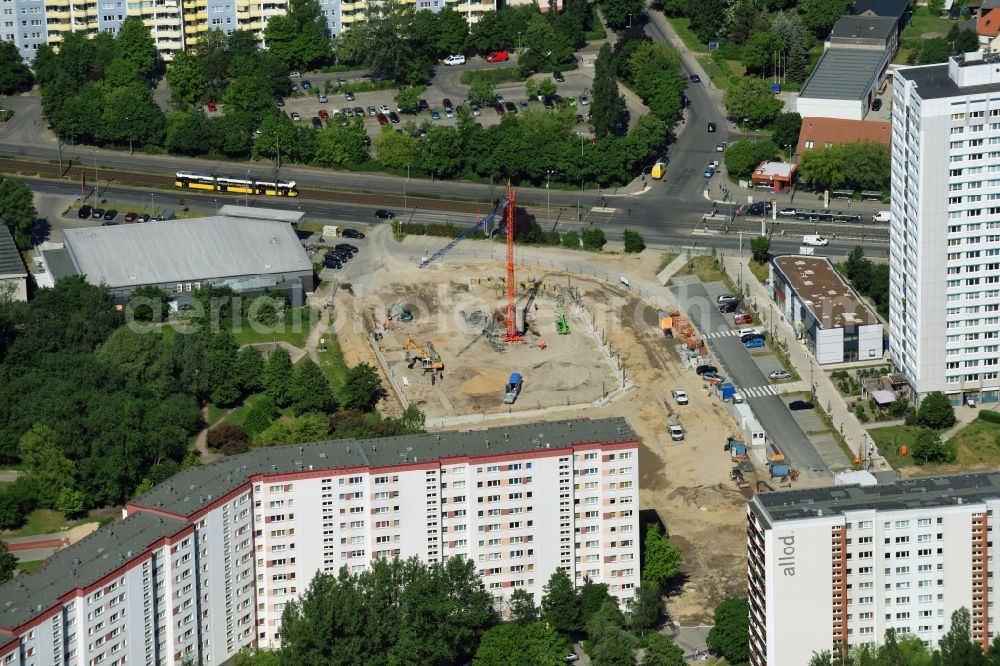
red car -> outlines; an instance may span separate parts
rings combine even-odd
[[[387,116],[383,113],[379,113],[376,117],[378,122],[380,126],[384,126],[388,124],[389,120]]]
[[[138,217],[137,213],[133,212],[127,212],[124,218],[125,222],[129,223],[133,223]]]
[[[486,62],[504,62],[509,60],[509,53],[505,49],[500,51],[495,51],[488,54],[486,58]]]
[[[324,109],[320,109],[318,112],[318,116],[322,119],[324,120],[328,120],[329,118],[329,112]]]
[[[212,102],[207,102],[207,107],[210,112],[216,112],[218,109],[216,103]]]
[[[505,111],[504,107],[501,103],[496,103],[494,106],[495,111],[497,115],[504,115]]]

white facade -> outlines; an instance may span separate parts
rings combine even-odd
[[[1000,197],[1000,73],[996,72],[996,54],[986,56],[990,62],[979,62],[979,54],[967,54],[944,65],[899,69],[893,81],[892,190],[890,250],[890,352],[894,365],[905,375],[917,398],[931,391],[945,391],[957,405],[966,393],[977,397],[983,402],[995,402],[1000,384]]]
[[[330,442],[259,450],[180,473],[125,507],[126,518],[55,554],[41,571],[0,585],[0,666],[179,664],[186,659],[208,666],[223,664],[244,646],[278,647],[284,605],[298,597],[318,572],[365,571],[376,558],[415,557],[432,564],[460,555],[472,560],[501,612],[515,588],[526,589],[539,603],[549,576],[561,567],[581,586],[585,578],[608,584],[610,593],[624,602],[639,584],[638,444],[623,418],[496,428],[476,433],[446,433],[354,442]],[[530,439],[517,439],[520,432],[532,427],[546,430]],[[352,464],[380,455],[395,464]],[[435,443],[442,448],[436,460],[426,454]],[[407,453],[401,461],[393,445]]]
[[[796,96],[795,101],[795,110],[803,117],[826,117],[850,120],[864,120],[868,111],[868,102],[864,99],[837,99]]]
[[[948,631],[952,612],[966,607],[972,615],[972,639],[986,648],[997,626],[992,610],[992,526],[1000,510],[1000,476],[972,475],[986,481],[965,500],[961,489],[935,497],[935,491],[948,490],[949,476],[900,483],[886,487],[843,486],[754,497],[748,507],[748,553],[751,665],[806,664],[815,652],[834,651],[841,643],[849,646],[882,641],[889,627],[899,634],[912,634],[932,646]],[[910,501],[906,494],[919,492],[909,486],[921,486],[925,492]]]

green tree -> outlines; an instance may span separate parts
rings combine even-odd
[[[752,257],[754,261],[760,264],[766,263],[770,258],[770,241],[768,237],[764,236],[757,236],[751,240],[751,245]]]
[[[917,64],[933,64],[946,62],[952,53],[949,41],[943,37],[935,37],[921,40],[917,59]]]
[[[958,22],[954,22],[948,32],[947,39],[952,47],[952,54],[961,54],[979,50],[978,38],[975,30],[964,29],[960,28]]]
[[[778,152],[778,146],[770,141],[755,142],[746,140],[739,140],[727,146],[724,158],[726,167],[730,175],[737,178],[748,178],[760,163],[775,158]]]
[[[155,285],[144,285],[134,290],[129,296],[128,308],[135,321],[161,323],[166,321],[170,312],[170,295]]]
[[[856,189],[881,189],[886,186],[889,172],[889,147],[879,143],[869,141],[848,143],[806,151],[799,159],[799,179],[815,186],[833,189],[848,187]]]
[[[634,24],[640,24],[645,17],[645,4],[640,0],[599,0],[599,4],[602,15],[610,28],[618,30]]]
[[[419,110],[419,102],[422,91],[422,87],[408,86],[400,89],[394,98],[397,106],[401,112],[409,114],[416,114]]]
[[[684,15],[690,18],[690,29],[697,37],[700,42],[705,43],[712,39],[723,36],[723,32],[725,25],[727,4],[726,0],[686,0],[687,8]]]
[[[432,15],[436,17],[438,28],[435,49],[437,55],[459,54],[465,52],[469,31],[469,23],[463,14],[450,7],[446,7],[436,14]]]
[[[766,11],[761,0],[733,0],[726,13],[726,26],[730,40],[736,44],[748,46],[754,36],[765,33],[768,26]]]
[[[469,87],[468,98],[476,103],[484,104],[494,99],[495,95],[495,86],[493,81],[485,77],[476,77]],[[526,85],[534,91],[535,83],[533,79],[529,79]],[[533,98],[533,93],[529,93],[528,96]]]
[[[33,203],[33,195],[31,190],[20,180],[4,177],[0,182],[0,213],[4,222],[10,230],[18,249],[26,249],[32,246],[32,239],[38,215]]]
[[[538,621],[539,617],[539,610],[535,604],[531,594],[526,591],[522,588],[516,588],[508,600],[508,605],[511,621],[521,625],[528,625]]]
[[[725,93],[724,102],[728,113],[739,122],[746,122],[752,127],[764,127],[774,119],[780,111],[784,103],[770,91],[768,83],[764,80],[751,77],[743,77],[735,81]]]
[[[7,40],[0,42],[0,94],[10,95],[30,90],[34,79],[30,70],[23,62],[19,50],[13,42]]]
[[[795,112],[784,112],[779,113],[772,124],[772,138],[775,144],[780,147],[790,146],[792,151],[797,147],[802,124],[802,116]]]
[[[262,355],[257,348],[248,345],[239,349],[236,357],[235,368],[238,383],[244,395],[254,394],[263,388],[263,379],[265,372],[265,363]]]
[[[642,633],[658,624],[664,612],[664,604],[660,592],[660,585],[643,579],[629,608],[629,624],[633,630]]]
[[[319,133],[315,152],[314,162],[318,165],[328,167],[358,165],[368,161],[369,157],[368,149],[365,143],[366,133],[363,120],[356,118],[345,127],[336,122]]]
[[[560,633],[568,634],[581,628],[581,614],[580,599],[574,586],[567,573],[561,569],[557,569],[550,577],[544,588],[544,593],[541,602],[542,619]]]
[[[87,509],[85,496],[82,491],[75,488],[63,487],[59,492],[55,508],[66,516],[72,518],[81,516],[85,514]]]
[[[938,434],[933,431],[927,430],[918,435],[912,447],[911,456],[920,463],[950,463],[955,461],[956,455],[953,445],[942,442]]]
[[[175,368],[166,345],[161,336],[143,331],[135,330],[129,326],[123,326],[114,331],[96,351],[95,356],[107,369],[117,371],[124,380],[132,386],[149,392],[158,398],[164,398],[176,390],[178,383],[174,373]]]
[[[653,633],[646,636],[645,643],[646,649],[641,666],[684,666],[686,663],[683,652],[672,640],[659,633]]]
[[[171,99],[174,105],[183,108],[194,105],[203,100],[208,86],[208,81],[202,66],[197,57],[190,51],[178,51],[174,55],[166,73],[166,79],[171,92]]]
[[[403,170],[416,164],[418,156],[419,147],[415,138],[407,134],[398,134],[387,125],[373,141],[373,147],[378,156],[378,162],[385,167],[391,169]]]
[[[326,20],[316,0],[290,0],[286,16],[277,17],[279,21],[268,21],[264,33],[268,49],[272,53],[281,61],[286,68],[309,68],[326,60],[330,54],[330,46],[327,34],[328,28]]]
[[[941,430],[949,428],[956,423],[954,410],[947,396],[939,391],[933,391],[926,394],[920,402],[917,414],[918,422],[924,427]]]
[[[278,344],[268,357],[263,378],[263,382],[266,394],[278,408],[287,406],[291,403],[293,390],[293,370],[290,356],[287,350]]]
[[[757,76],[770,76],[774,73],[777,62],[776,56],[785,52],[785,42],[775,32],[765,31],[754,34],[743,47],[742,60],[747,72]],[[756,16],[761,16],[758,12]]]
[[[606,243],[606,238],[602,229],[598,228],[587,228],[582,230],[581,235],[582,243],[585,250],[600,252]]]
[[[571,651],[569,643],[552,628],[541,622],[536,622],[528,624],[506,623],[493,627],[482,635],[472,666],[559,666],[565,663],[565,655]]]
[[[624,99],[619,91],[614,69],[614,61],[611,46],[606,43],[601,47],[595,66],[595,73],[592,88],[592,124],[595,134],[599,139],[613,133],[625,114],[625,106]]]
[[[624,243],[624,251],[627,253],[641,253],[645,248],[644,238],[637,232],[627,229],[625,229],[622,234]]]
[[[798,0],[797,5],[798,13],[802,18],[803,24],[814,33],[816,37],[822,39],[826,38],[835,22],[843,15],[848,14],[854,0]]]
[[[635,660],[633,652],[637,644],[635,637],[624,631],[625,619],[615,600],[608,598],[591,618],[586,627],[588,638],[588,651],[595,666],[634,666]]]
[[[166,128],[165,116],[154,100],[150,89],[142,83],[134,82],[127,85],[114,88],[108,92],[104,100],[106,105],[102,114],[96,137],[101,141],[127,147],[131,142],[142,144],[161,144]]]
[[[729,663],[734,664],[749,662],[749,607],[747,599],[742,597],[731,597],[726,599],[717,606],[714,612],[714,625],[708,634],[706,643],[708,647],[724,656]]]
[[[141,80],[150,79],[157,69],[158,56],[155,43],[148,28],[141,18],[134,16],[129,16],[122,22],[114,42],[114,58],[128,63]]]
[[[454,176],[458,174],[464,163],[466,148],[458,131],[452,127],[437,126],[430,129],[427,135],[420,144],[420,163],[424,170],[439,178],[445,178]]]
[[[245,118],[242,123],[249,123],[250,129],[255,129],[266,115],[274,112],[274,102],[272,89],[268,80],[260,74],[251,74],[236,78],[227,89],[222,99],[225,109],[225,115],[237,118]]]
[[[252,439],[259,433],[267,429],[278,415],[279,411],[273,400],[265,394],[255,396],[243,424],[244,429]]]
[[[610,600],[615,601],[608,591],[608,585],[604,583],[596,583],[585,577],[584,583],[577,592],[580,610],[580,621],[582,626],[586,627],[590,621],[600,610],[606,601]]]
[[[210,124],[203,112],[190,110],[188,111],[174,111],[169,113],[166,119],[166,135],[164,146],[169,153],[195,156],[203,153],[214,144],[214,140]]]
[[[539,71],[548,71],[572,60],[573,48],[564,35],[556,32],[547,18],[540,14],[533,14],[524,31],[523,47],[518,60],[519,71],[524,75]]]
[[[320,441],[326,439],[329,433],[329,421],[325,414],[309,413],[292,418],[283,418],[273,422],[270,426],[253,436],[253,442],[255,446],[268,446],[292,444]]]
[[[8,544],[4,541],[0,541],[0,584],[5,583],[13,578],[18,562],[14,554],[9,552]]]
[[[397,81],[403,81],[408,69],[415,61],[406,39],[401,40],[400,35],[410,35],[413,11],[395,0],[372,0],[366,4],[365,23],[357,29],[362,30],[364,49],[363,54],[365,64],[374,75],[381,76]]]
[[[349,368],[339,394],[339,403],[342,409],[358,409],[366,411],[372,410],[377,402],[386,395],[385,389],[382,385],[381,380],[375,368],[369,364],[364,362]]]
[[[647,527],[643,548],[643,573],[645,580],[655,585],[660,589],[679,572],[682,555],[680,548],[671,544],[669,534],[664,532],[658,522],[652,522]]]
[[[320,412],[325,413],[333,410],[335,402],[329,381],[317,364],[307,357],[298,363],[295,367],[292,389],[292,406],[296,414],[303,414],[309,412]]]
[[[223,423],[210,429],[207,433],[206,442],[209,447],[220,451],[225,455],[233,455],[247,452],[250,447],[250,439],[245,429],[239,425],[227,423]]]
[[[209,338],[208,351],[208,368],[210,387],[209,397],[212,402],[221,406],[230,406],[235,404],[241,399],[240,377],[237,371],[236,363],[238,351],[238,346],[231,333],[225,330],[221,330]]]
[[[981,647],[971,640],[971,620],[969,610],[963,607],[952,613],[949,631],[940,639],[939,644],[941,663],[950,666],[979,666],[987,663]]]
[[[26,476],[34,488],[39,503],[46,508],[56,508],[60,491],[64,488],[74,488],[76,484],[76,469],[72,461],[64,455],[65,443],[54,429],[42,423],[37,423],[22,436],[20,442],[20,457]]]

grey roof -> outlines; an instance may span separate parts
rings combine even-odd
[[[221,207],[217,212],[218,215],[224,216],[255,219],[260,220],[282,221],[288,223],[297,223],[306,215],[300,211],[285,210],[269,208],[259,208],[251,206],[244,206],[228,204]]]
[[[27,272],[9,229],[4,224],[0,224],[0,277],[26,276]]]
[[[76,589],[92,585],[133,559],[142,556],[151,545],[162,538],[176,534],[188,526],[188,522],[139,511],[123,520],[100,528],[74,545],[54,553],[43,567],[30,574],[23,574],[0,586],[0,627],[12,630],[41,615],[57,604],[60,598]]]
[[[43,250],[42,253],[49,271],[52,276],[54,282],[58,282],[62,278],[78,274],[77,270],[70,255],[65,248]]]
[[[871,12],[880,17],[893,17],[897,19],[901,18],[908,8],[909,0],[857,0],[852,10],[852,14],[859,15],[867,12]]]
[[[596,419],[569,420],[497,427],[475,431],[454,431],[362,440],[347,439],[253,449],[248,453],[226,457],[212,463],[186,469],[132,501],[131,505],[164,511],[180,516],[190,516],[214,501],[245,484],[251,476],[261,474],[281,474],[311,470],[333,470],[351,467],[377,468],[401,464],[434,461],[442,458],[499,455],[543,449],[557,449],[588,442],[626,442],[637,438],[625,418]]]
[[[850,511],[875,509],[880,510],[897,510],[939,507],[965,503],[975,503],[1000,498],[1000,472],[983,473],[917,478],[898,481],[890,484],[864,487],[856,485],[834,486],[793,491],[758,494],[752,500],[758,509],[758,515],[763,515],[772,524],[780,521],[843,514]]]
[[[1000,91],[1000,84],[988,84],[973,86],[959,87],[949,75],[947,63],[932,65],[900,68],[893,74],[915,83],[917,87],[917,95],[923,100],[996,92]]]
[[[65,245],[79,273],[87,276],[88,281],[95,284],[103,283],[113,288],[278,273],[312,273],[312,266],[293,228],[288,223],[221,216],[203,218],[64,230]]]
[[[878,16],[874,17],[846,15],[837,20],[832,29],[829,36],[831,40],[836,39],[872,39],[885,42],[897,29],[897,19],[890,17]]]
[[[886,59],[886,52],[882,50],[847,48],[829,48],[824,52],[812,73],[803,85],[799,97],[812,98],[852,100],[861,100],[880,73],[880,67]]]

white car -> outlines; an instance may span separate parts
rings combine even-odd
[[[391,111],[390,107],[388,105],[384,104],[379,107],[380,112],[386,115],[388,115]]]
[[[828,245],[829,241],[824,236],[818,235],[808,235],[803,237],[803,245],[810,246],[824,246]]]
[[[684,432],[683,428],[679,425],[675,424],[670,424],[668,428],[672,441],[680,441],[684,439]]]
[[[675,401],[678,405],[687,405],[689,401],[688,397],[685,391],[681,390],[672,390],[672,396]]]
[[[877,211],[872,217],[872,222],[891,222],[891,216],[890,211]]]
[[[466,59],[464,55],[450,55],[443,59],[443,64],[448,66],[455,65],[462,65],[466,63]]]
[[[289,77],[292,78],[301,78],[301,73],[297,71],[293,71],[289,73]]]
[[[742,337],[746,335],[760,335],[760,333],[757,329],[753,328],[742,328],[738,330],[737,335],[738,337]]]

